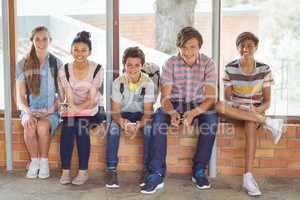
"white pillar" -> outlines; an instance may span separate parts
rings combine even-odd
[[[212,57],[216,64],[218,71],[218,75],[219,73],[220,59],[220,26],[221,6],[221,0],[212,0]],[[209,165],[209,176],[212,177],[216,177],[217,173],[217,141],[215,140]],[[218,76],[218,83],[219,81],[219,74]]]
[[[106,0],[106,75],[105,79],[106,83],[106,111],[111,111],[111,97],[110,99],[112,89],[113,75],[113,1],[111,0]],[[107,120],[109,123],[111,119],[111,115],[110,112],[107,112]]]
[[[8,1],[10,0],[2,0],[2,21],[3,43],[3,57],[4,75],[3,79],[4,85],[4,124],[6,148],[6,169],[9,171],[13,170],[12,148],[12,114],[11,93],[11,83],[10,58],[9,37],[9,17],[8,8],[9,6]]]

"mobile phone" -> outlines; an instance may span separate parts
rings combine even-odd
[[[136,125],[136,122],[128,122],[127,125]]]

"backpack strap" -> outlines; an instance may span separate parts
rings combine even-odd
[[[70,75],[69,72],[68,68],[68,64],[67,62],[64,66],[65,73],[67,81],[69,82]],[[94,79],[101,68],[102,66],[99,64],[98,64],[95,70],[93,75],[93,79]]]
[[[147,72],[143,69],[141,69],[142,72],[148,75],[149,78],[151,78],[155,75],[159,76],[160,74],[159,70],[158,70],[153,73],[149,73]]]
[[[140,95],[144,97],[146,92],[146,88],[144,87],[142,87]]]
[[[26,98],[28,105],[29,106],[30,106],[29,97],[30,92],[29,91],[28,83],[24,69],[25,60],[27,59],[23,58],[22,59],[20,62],[20,65],[23,67],[24,79],[25,86]]]
[[[58,80],[57,82],[58,72],[57,59],[53,54],[49,53],[49,65],[52,77],[53,77],[55,86],[55,92],[58,93]]]
[[[159,91],[160,85],[160,73],[161,72],[157,71],[158,80],[157,83],[157,87]]]
[[[102,66],[99,64],[98,64],[95,70],[93,76],[93,80],[95,78],[97,74],[100,70]],[[100,93],[104,94],[103,93],[103,83],[99,89]]]
[[[125,87],[124,89],[124,83],[122,82],[121,81],[119,90],[122,96],[123,96],[124,91]]]
[[[102,66],[99,64],[98,64],[95,70],[93,76],[93,80],[95,78],[97,74],[100,70]]]
[[[68,64],[67,62],[64,66],[65,75],[68,82],[69,82],[70,75],[69,72],[68,68]]]
[[[29,92],[30,94],[27,80],[26,76],[25,78],[24,82],[25,80],[26,93],[26,97],[28,106],[30,107],[29,94]]]

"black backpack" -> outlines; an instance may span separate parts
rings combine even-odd
[[[151,79],[154,84],[154,90],[155,98],[156,100],[159,94],[160,88],[160,67],[154,63],[148,62],[146,62],[143,66],[142,70],[141,71],[146,74],[147,74],[150,79]]]
[[[53,77],[55,86],[55,93],[58,94],[58,82],[57,78],[58,74],[58,68],[57,59],[53,54],[49,53],[49,65],[52,77]],[[28,84],[26,79],[26,75],[25,77],[25,83],[27,99],[28,106],[30,106],[29,97],[29,92],[30,94]]]

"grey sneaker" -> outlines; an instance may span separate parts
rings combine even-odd
[[[86,183],[88,179],[88,172],[86,171],[87,172],[82,175],[78,175],[72,180],[72,184],[75,185],[82,185]]]
[[[266,128],[270,130],[272,133],[274,139],[274,143],[277,144],[279,141],[281,137],[282,133],[282,129],[284,122],[284,120],[282,119],[273,119],[268,117],[267,119],[266,117],[266,123],[265,121],[266,127]]]
[[[30,179],[37,178],[40,166],[39,159],[32,159],[32,161],[31,161],[27,172],[26,177]]]
[[[64,185],[72,183],[72,180],[70,175],[66,175],[64,176],[62,175],[59,182],[60,182],[60,184]]]
[[[119,184],[116,170],[107,170],[106,177],[106,187],[109,188],[119,188]]]
[[[253,173],[248,172],[243,175],[243,187],[246,189],[249,196],[260,196],[262,194],[257,183],[254,178],[252,174]]]
[[[142,187],[146,184],[147,180],[147,178],[150,174],[148,170],[149,169],[144,168],[141,174],[139,181],[139,186]]]
[[[50,175],[49,164],[48,159],[44,158],[41,158],[40,161],[40,169],[38,175],[39,178],[44,179],[48,178]]]

